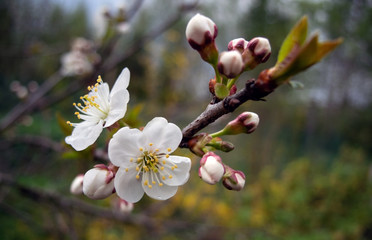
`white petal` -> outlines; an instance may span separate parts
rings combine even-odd
[[[173,175],[171,179],[168,178],[162,181],[169,186],[179,186],[185,184],[188,180],[190,175],[191,161],[190,159],[186,157],[176,156],[170,156],[167,160],[172,162],[177,165],[177,168],[174,168],[174,170],[168,169],[168,172]]]
[[[109,159],[114,165],[122,167],[131,167],[135,162],[137,157],[141,155],[140,147],[143,147],[141,143],[143,142],[144,135],[140,130],[136,129],[132,129],[125,127],[120,129],[117,133],[115,133],[109,143],[108,150]],[[130,158],[134,158],[134,163],[130,162]]]
[[[170,198],[176,194],[178,187],[179,186],[169,186],[164,184],[163,186],[160,186],[156,184],[152,184],[152,187],[150,188],[147,186],[143,186],[144,190],[149,197],[159,200],[165,200]]]
[[[128,68],[124,68],[116,81],[113,87],[111,92],[111,96],[112,96],[117,92],[126,89],[128,87],[130,79],[130,72]]]
[[[108,115],[106,119],[105,118],[106,123],[105,123],[104,127],[108,127],[115,123],[117,121],[124,117],[125,114],[127,109],[127,104],[129,100],[129,93],[125,88],[124,90],[118,91],[114,94],[111,96],[110,103],[110,110]]]
[[[117,195],[121,198],[129,202],[134,203],[139,201],[142,197],[144,193],[144,191],[141,184],[141,179],[137,180],[136,177],[137,172],[133,169],[131,169],[131,171],[126,172],[123,168],[119,168],[118,172],[117,172],[114,180],[114,184],[116,191]]]
[[[80,151],[85,149],[96,141],[102,131],[103,127],[103,120],[101,120],[97,123],[92,123],[86,122],[86,121],[76,125],[76,126],[72,132],[71,136],[67,136],[65,139],[66,143],[71,145],[76,151]]]
[[[182,139],[182,132],[179,127],[172,123],[168,123],[167,119],[160,117],[156,117],[149,122],[145,127],[143,132],[146,136],[148,143],[153,143],[156,148],[160,149],[160,152],[165,152],[170,153],[177,149],[179,144]],[[172,151],[166,151],[169,147]]]

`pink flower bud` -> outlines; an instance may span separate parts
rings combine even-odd
[[[237,76],[242,72],[244,65],[243,61],[242,56],[238,51],[234,50],[235,51],[222,52],[220,56],[218,64],[218,68],[219,72],[229,78],[233,78]]]
[[[83,191],[85,195],[92,199],[103,199],[111,195],[114,191],[114,181],[111,181],[114,179],[115,173],[104,165],[100,164],[95,166],[95,168],[91,169],[84,175],[83,184]]]
[[[79,195],[83,193],[83,182],[84,174],[80,174],[75,177],[70,186],[70,192],[75,195]]]
[[[262,63],[266,62],[269,58],[271,54],[271,47],[268,39],[267,38],[257,37],[249,41],[247,48],[248,48],[255,59],[256,62],[258,63]]]
[[[189,22],[186,28],[186,36],[187,40],[191,46],[193,48],[198,51],[202,59],[207,62],[213,65],[216,65],[218,60],[218,51],[214,41],[217,36],[218,32],[216,24],[210,19],[200,14],[196,14]]]
[[[257,127],[259,123],[259,118],[257,114],[252,112],[243,112],[235,119],[227,124],[225,128],[223,130],[225,135],[233,135],[242,133],[246,133],[248,134],[253,132]]]
[[[236,50],[240,52],[241,53],[243,53],[244,49],[246,49],[248,45],[249,42],[242,38],[236,38],[238,39],[231,40],[228,45],[228,51]]]
[[[230,190],[232,190],[239,191],[243,189],[245,184],[245,176],[243,172],[236,170],[233,169],[225,165],[226,172],[222,182],[225,187]]]
[[[186,30],[186,37],[191,47],[199,51],[204,47],[209,44],[213,43],[214,45],[214,40],[217,36],[218,32],[216,24],[209,18],[202,15],[198,13],[193,17],[190,20],[187,25]]]
[[[117,203],[117,209],[121,212],[125,214],[131,213],[134,207],[134,204],[123,199],[119,199]]]
[[[204,155],[200,161],[199,176],[202,180],[211,185],[215,184],[220,181],[220,180],[224,174],[225,170],[224,166],[220,157],[214,153],[213,152],[209,152],[205,154]]]

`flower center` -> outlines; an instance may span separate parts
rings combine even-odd
[[[80,97],[81,103],[73,103],[73,105],[78,111],[74,113],[77,117],[79,119],[95,121],[106,118],[108,114],[108,100],[106,95],[103,89],[103,81],[101,77],[102,76],[98,76],[97,83],[87,88],[90,92],[90,93]],[[71,127],[77,125],[68,121],[66,121]]]
[[[151,150],[147,150],[141,147],[139,150],[143,153],[135,160],[133,158],[129,160],[132,162],[136,161],[136,169],[137,173],[136,178],[139,181],[141,174],[143,179],[143,185],[151,188],[155,185],[164,186],[163,181],[167,179],[172,179],[173,177],[172,173],[178,166],[169,160],[169,156],[170,157],[168,153],[161,153],[159,149]],[[171,152],[170,147],[166,151]],[[150,143],[149,145],[150,147],[154,144]],[[128,171],[128,168],[125,170]]]

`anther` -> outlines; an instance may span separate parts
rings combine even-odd
[[[153,146],[153,143],[149,143],[149,146]]]
[[[125,171],[128,172],[128,168],[126,168]]]
[[[171,175],[167,176],[170,178],[168,179],[172,179],[173,176]]]
[[[171,148],[167,148],[167,151],[170,152],[171,150]]]
[[[139,175],[136,175],[136,176],[137,181],[140,177]]]
[[[169,155],[167,153],[165,157],[168,158],[169,158]]]
[[[139,148],[140,151],[144,151],[143,150],[142,146],[141,148]]]

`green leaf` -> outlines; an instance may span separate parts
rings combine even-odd
[[[219,99],[223,99],[228,96],[230,92],[226,85],[225,85],[221,83],[216,83],[215,86],[215,94]]]
[[[276,65],[283,61],[296,45],[301,46],[302,46],[306,39],[307,35],[308,23],[307,16],[303,16],[299,21],[292,29],[283,42],[281,47],[279,53]]]
[[[340,44],[342,43],[342,39],[338,39],[331,41],[319,42],[318,38],[318,34],[314,34],[302,47],[294,46],[292,50],[286,57],[284,60],[276,65],[271,72],[272,79],[276,79],[276,82],[280,84],[288,80],[292,76],[300,72],[305,70],[316,63],[320,61],[324,56],[330,52]]]

